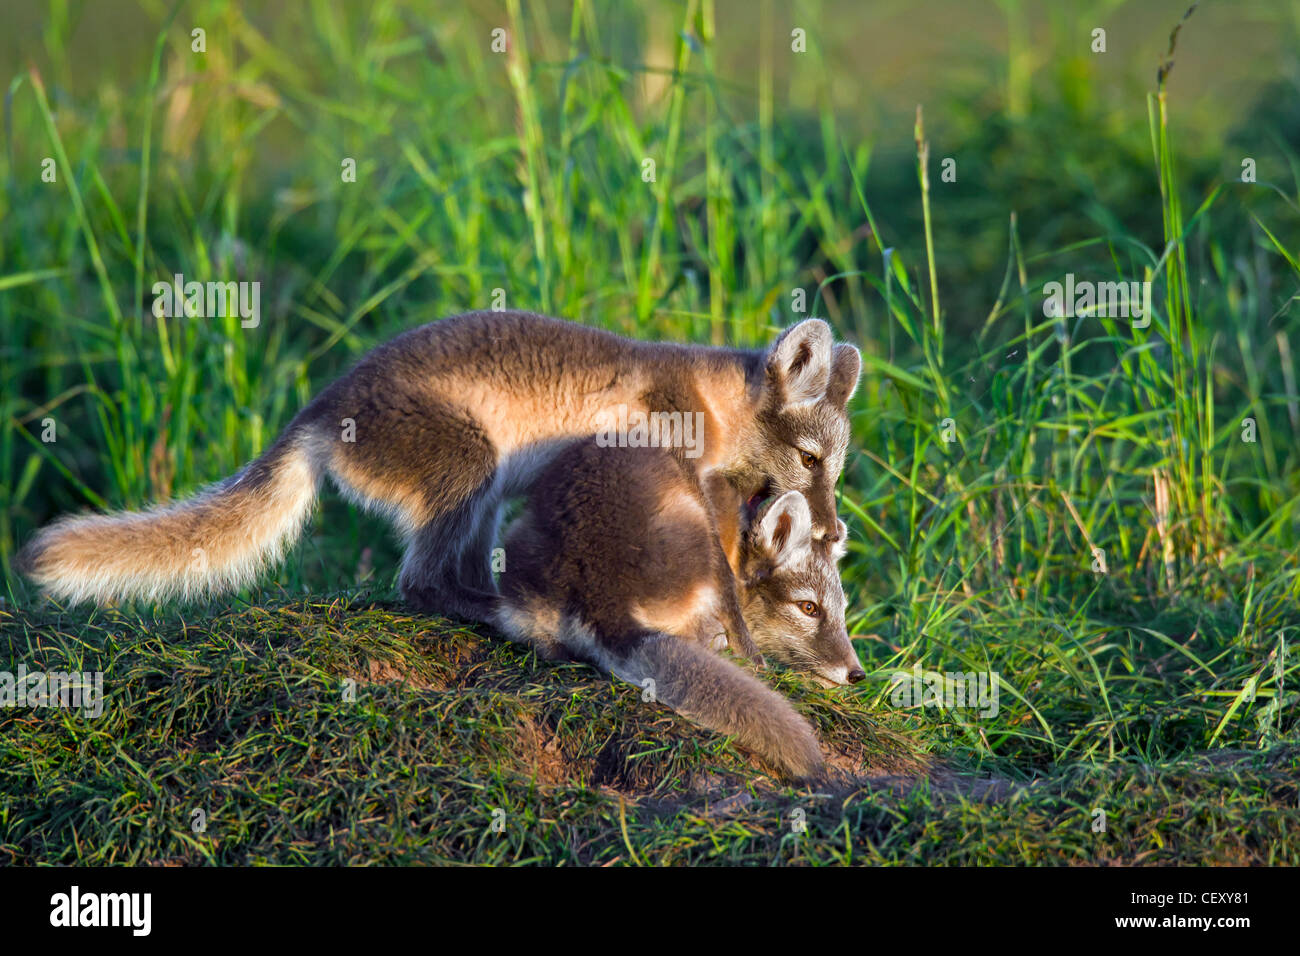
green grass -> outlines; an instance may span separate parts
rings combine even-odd
[[[674,23],[640,23],[676,70],[645,66],[636,32],[599,2],[432,15],[420,5],[314,6],[300,22],[255,21],[236,3],[211,0],[169,12],[143,5],[151,37],[125,74],[74,76],[75,9],[55,2],[42,28],[46,55],[11,76],[0,234],[0,547],[8,594],[0,619],[6,664],[103,670],[111,704],[103,717],[0,710],[0,860],[20,862],[390,862],[458,860],[576,862],[1297,862],[1300,394],[1297,390],[1300,188],[1294,81],[1276,80],[1253,103],[1211,102],[1242,121],[1222,136],[1211,107],[1181,101],[1179,81],[1198,61],[1184,47],[1217,22],[1210,4],[1183,23],[1172,70],[1145,99],[1109,81],[1115,62],[1069,53],[1077,24],[1053,18],[1041,64],[1027,52],[1023,5],[1007,3],[1006,91],[981,100],[953,80],[916,115],[903,103],[869,139],[833,91],[859,64],[832,62],[818,36],[844,12],[808,4],[809,53],[790,68],[785,15],[767,6],[755,29],[770,39],[737,75],[735,27],[707,0],[670,6]],[[541,664],[495,638],[402,613],[392,587],[398,551],[385,527],[328,496],[303,544],[259,588],[206,608],[63,609],[45,604],[9,571],[15,547],[54,514],[90,507],[140,506],[226,476],[260,451],[312,393],[370,347],[415,324],[495,303],[550,312],[644,338],[758,344],[796,317],[794,290],[865,352],[841,507],[853,540],[844,570],[852,630],[871,679],[849,692],[820,692],[787,675],[771,674],[821,726],[840,776],[820,794],[780,787],[735,749],[582,667]],[[260,280],[263,321],[154,319],[150,289],[179,271],[188,279]],[[1153,321],[1044,316],[1042,286],[1070,272],[1088,280],[1151,280]],[[999,713],[894,707],[888,678],[914,666],[999,674]],[[1300,5],[1252,7],[1254,28],[1296,37]],[[793,69],[812,99],[798,102],[771,77]],[[510,53],[488,51],[493,26],[509,28]],[[1149,45],[1163,58],[1180,6]],[[207,53],[190,52],[190,24],[206,25]],[[1240,183],[1241,156],[1258,160],[1257,184]],[[957,156],[957,183],[942,180],[939,160]],[[361,678],[355,703],[340,699],[346,677]],[[206,835],[189,828],[193,808],[208,814]],[[791,832],[791,810],[804,809],[808,833]],[[42,158],[56,161],[57,182],[40,181]],[[357,183],[341,181],[343,158],[356,159]],[[493,808],[506,810],[506,832],[489,831]]]
[[[1294,831],[1300,749],[1281,746],[1266,754],[1229,750],[1184,761],[1071,761],[1036,781],[971,774],[915,749],[916,719],[872,707],[868,695],[817,690],[788,677],[778,683],[814,721],[840,773],[832,783],[802,792],[781,788],[727,745],[583,666],[540,663],[519,647],[361,599],[263,604],[207,614],[146,618],[120,613],[3,615],[11,651],[52,671],[100,662],[110,677],[110,702],[101,718],[37,711],[13,721],[4,739],[6,806],[0,818],[0,860],[89,864],[520,862],[569,863],[985,863],[1300,862]],[[1105,833],[1091,829],[1097,807],[1108,813]],[[356,681],[354,700],[344,697],[348,678]]]

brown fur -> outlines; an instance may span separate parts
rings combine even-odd
[[[500,582],[517,601],[525,595],[543,596],[566,611],[581,606],[583,621],[597,634],[603,650],[619,651],[625,635],[666,628],[706,641],[724,633],[732,649],[745,657],[755,652],[740,611],[732,573],[720,546],[710,510],[692,475],[672,456],[656,448],[602,448],[589,440],[575,443],[559,455],[531,490],[525,519],[511,525],[504,543],[506,568]],[[718,601],[683,620],[680,605],[691,596],[708,590],[716,594]],[[683,507],[683,500],[694,503],[694,508]]]
[[[861,671],[844,628],[844,603],[834,559],[827,551],[812,561],[808,507],[794,494],[803,513],[802,540],[781,500],[773,502],[745,522],[746,502],[727,485],[711,482],[719,525],[694,474],[664,449],[602,448],[590,440],[576,442],[558,455],[532,488],[522,516],[508,528],[505,543],[506,570],[499,579],[504,599],[498,622],[508,636],[539,646],[546,656],[578,658],[640,685],[653,680],[656,698],[711,729],[730,734],[791,776],[807,777],[820,767],[820,751],[810,726],[784,700],[752,676],[711,652],[722,634],[736,651],[736,633],[762,635],[758,649],[814,673]],[[812,593],[826,608],[820,620],[788,616],[793,594]],[[740,588],[724,548],[724,538],[735,552]],[[789,557],[801,546],[806,560]],[[776,537],[763,529],[780,525]]]
[[[417,608],[490,621],[497,598],[490,571],[490,552],[503,498],[521,492],[568,441],[593,434],[602,415],[621,405],[638,412],[704,413],[703,455],[678,459],[698,476],[717,472],[743,496],[796,489],[808,495],[819,534],[836,535],[833,492],[848,441],[847,401],[861,364],[852,346],[831,347],[829,327],[813,319],[790,328],[766,352],[639,342],[578,324],[521,312],[479,312],[455,316],[410,331],[377,348],[314,399],[288,426],[296,457],[265,456],[249,468],[299,468],[294,480],[311,492],[280,503],[294,512],[278,516],[290,535],[272,542],[243,533],[244,526],[258,524],[257,504],[271,499],[214,493],[167,509],[66,521],[45,530],[18,557],[20,565],[38,570],[35,579],[54,594],[100,602],[137,596],[162,597],[220,590],[248,582],[248,571],[277,556],[309,512],[319,475],[330,474],[350,500],[389,516],[409,545],[399,579],[404,596]],[[167,582],[163,564],[188,547],[228,553],[232,572]],[[120,551],[111,568],[76,557],[101,548]],[[818,466],[805,469],[794,441],[817,443]],[[344,441],[345,421],[353,422],[355,441]]]

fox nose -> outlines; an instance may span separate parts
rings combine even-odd
[[[846,678],[850,684],[858,683],[866,677],[864,670],[860,667],[854,667],[848,671]]]
[[[826,525],[815,522],[814,537],[818,540],[833,545],[848,539],[848,527],[839,517],[833,517],[834,525]]]

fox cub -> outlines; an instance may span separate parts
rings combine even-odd
[[[717,653],[733,631],[746,625],[764,654],[814,674],[823,684],[855,682],[864,676],[844,625],[844,596],[838,573],[843,525],[837,528],[836,542],[816,541],[809,504],[800,492],[790,491],[762,503],[736,495],[714,503],[734,521],[717,522],[693,473],[671,454],[655,448],[605,448],[587,440],[570,446],[542,473],[505,537],[505,569],[499,578],[502,600],[495,624],[512,639],[534,645],[545,657],[580,659],[650,691],[660,701],[707,728],[731,735],[789,777],[806,778],[820,773],[824,760],[814,731],[783,696]]]
[[[65,518],[40,531],[16,556],[15,567],[56,598],[103,603],[128,599],[192,598],[244,587],[298,537],[327,474],[351,501],[389,517],[407,543],[398,582],[404,598],[418,609],[490,622],[498,601],[490,562],[504,498],[520,494],[568,442],[642,415],[690,416],[701,424],[698,446],[682,457],[698,477],[717,476],[745,498],[795,490],[807,496],[815,535],[832,538],[838,533],[833,494],[850,440],[846,404],[858,382],[862,361],[854,346],[834,343],[827,323],[811,318],[786,329],[765,351],[633,341],[592,327],[523,312],[478,312],[455,316],[408,331],[374,350],[310,402],[262,455],[237,474],[190,499],[137,512]]]

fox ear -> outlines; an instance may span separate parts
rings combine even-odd
[[[793,560],[811,547],[812,527],[810,509],[804,496],[795,490],[783,494],[771,502],[757,520],[754,534],[757,545],[776,568]]]
[[[859,382],[862,366],[861,354],[857,348],[847,343],[841,343],[834,346],[828,387],[826,393],[826,401],[840,407],[845,407],[855,392]]]
[[[819,319],[807,319],[785,330],[769,348],[766,358],[766,372],[769,385],[774,388],[782,404],[805,404],[820,400],[826,393],[831,376],[832,333],[828,324]]]

